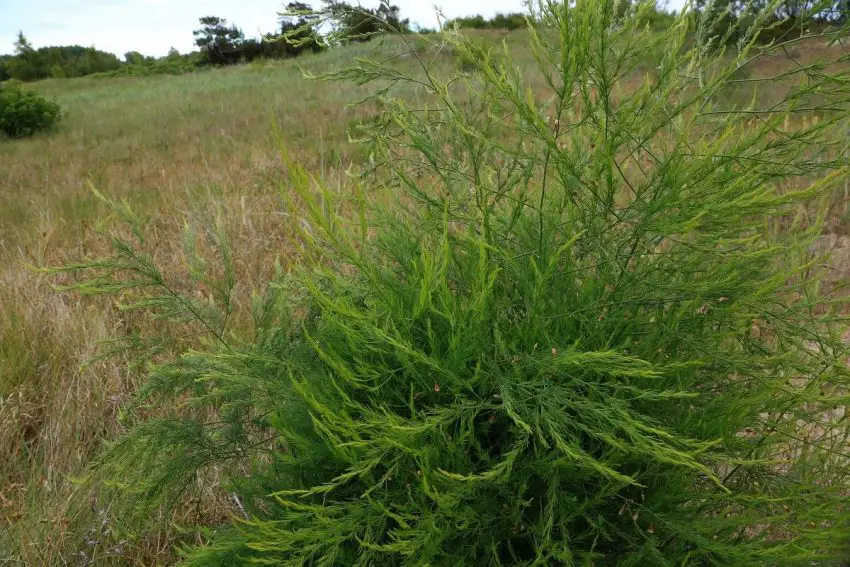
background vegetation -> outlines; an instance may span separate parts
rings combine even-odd
[[[337,256],[322,257],[310,243],[309,231],[328,233],[321,223],[358,223],[359,195],[385,210],[414,203],[383,177],[354,181],[348,172],[382,160],[381,146],[347,144],[348,136],[362,137],[364,128],[385,125],[385,107],[376,101],[352,108],[345,104],[370,92],[366,88],[340,82],[332,88],[304,79],[292,61],[262,61],[187,76],[49,80],[35,84],[37,91],[59,101],[69,111],[65,125],[52,137],[0,144],[0,301],[4,308],[0,323],[0,508],[0,559],[27,564],[147,564],[172,562],[174,542],[203,543],[197,525],[222,526],[253,508],[235,479],[269,463],[237,460],[236,467],[212,466],[189,478],[181,496],[149,514],[147,524],[136,524],[103,493],[88,493],[81,507],[74,483],[104,444],[154,417],[218,420],[198,404],[205,392],[189,390],[164,403],[152,396],[135,403],[135,394],[147,378],[146,366],[136,362],[140,351],[152,362],[166,362],[189,349],[212,348],[197,318],[162,320],[125,307],[128,300],[54,293],[46,276],[27,269],[27,265],[59,265],[114,252],[105,232],[122,241],[134,238],[130,229],[138,221],[144,228],[145,239],[136,250],[162,273],[173,291],[227,316],[214,327],[228,344],[247,345],[266,330],[284,328],[286,319],[255,318],[276,296],[267,285],[300,259],[341,262]],[[451,77],[464,63],[480,61],[503,40],[521,80],[538,105],[550,99],[546,76],[532,71],[538,56],[527,30],[473,33],[472,53],[393,41],[352,44],[320,54],[306,54],[297,62],[316,74],[335,70],[364,55],[381,61],[391,57],[405,73],[417,73],[417,55],[426,54],[435,77]],[[742,108],[754,100],[762,106],[776,103],[777,88],[755,88],[754,78],[789,82],[782,74],[797,67],[822,72],[824,57],[841,57],[841,48],[812,39],[760,57],[742,81],[718,90],[714,103]],[[786,227],[813,230],[811,249],[834,251],[824,281],[833,283],[846,273],[846,185],[821,192],[826,209],[798,204],[764,225],[772,231]],[[655,317],[677,317],[691,325],[743,323],[753,348],[777,332],[771,321],[758,319],[746,305],[723,311],[732,295],[725,293]],[[845,126],[827,121],[822,114],[803,112],[770,124],[803,142],[812,127],[839,138]],[[643,535],[663,529],[636,509],[643,500],[638,493],[621,513],[622,503],[607,513]],[[574,346],[549,341],[526,360],[532,373],[545,372]],[[628,306],[585,317],[598,329],[632,329],[619,325],[619,316],[632,314]],[[807,403],[821,404],[847,394],[821,379],[805,395]],[[453,393],[457,384],[424,376],[424,400],[440,406],[439,395]],[[413,247],[403,252],[421,278],[441,262]],[[434,101],[426,91],[409,83],[395,93],[411,106]],[[810,522],[825,509],[788,509],[774,519]],[[620,78],[624,90],[638,83],[649,66],[644,61]],[[474,235],[460,230],[451,241],[469,246],[469,262],[481,245]],[[609,150],[585,137],[592,122],[583,122],[574,147]],[[759,432],[729,428],[739,445],[758,439]],[[196,358],[220,380],[226,369],[213,359]],[[469,156],[463,138],[434,140],[455,143],[459,161]],[[477,268],[460,263],[451,274],[472,278]],[[783,192],[803,188],[778,174],[777,184]],[[597,293],[624,293],[607,280],[599,283]],[[113,200],[107,204],[90,197],[92,184]],[[466,201],[481,184],[457,184]],[[333,288],[334,272],[323,274],[321,293]],[[836,337],[818,329],[818,340],[837,346]],[[539,244],[535,221],[522,236]],[[626,347],[634,357],[652,358],[634,344]],[[296,163],[317,182],[305,187]],[[413,185],[439,183],[441,179],[428,174]],[[311,202],[322,206],[305,220],[303,210]],[[369,298],[360,282],[351,301]],[[523,266],[511,274],[532,278],[533,270]],[[419,299],[406,296],[400,306],[416,308]],[[226,439],[239,440],[240,431],[222,429]],[[598,109],[601,101],[589,90],[587,103]],[[418,230],[396,241],[420,240]],[[504,517],[521,518],[525,512],[517,508]],[[125,198],[132,203],[133,216],[119,202]],[[737,174],[732,163],[719,174]],[[770,365],[770,351],[757,351]],[[523,152],[544,157],[531,146]],[[98,359],[105,347],[113,356]],[[549,227],[551,238],[565,236]],[[246,406],[230,403],[236,413]],[[811,400],[823,388],[824,398]],[[430,217],[440,227],[441,215]]]
[[[308,3],[294,2],[287,3],[285,14],[279,18],[277,29],[258,38],[248,38],[238,26],[216,16],[205,16],[198,19],[201,27],[194,31],[198,51],[182,55],[173,49],[167,56],[156,58],[133,51],[125,53],[121,61],[113,54],[79,46],[57,46],[33,48],[21,31],[12,55],[0,55],[0,81],[11,79],[30,81],[48,78],[78,77],[93,74],[108,76],[145,76],[153,74],[178,74],[200,70],[206,66],[245,63],[258,58],[275,59],[294,57],[306,51],[319,51],[325,43],[322,36],[333,36],[336,42],[367,40],[378,33],[406,32],[411,30],[410,22],[387,0],[374,9],[358,7],[355,11],[350,3],[333,0],[322,0],[322,5],[317,7],[325,16],[310,15],[314,8]],[[753,14],[770,12],[772,21],[765,22],[774,32],[761,34],[761,42],[786,32],[803,20],[816,23],[840,23],[848,18],[850,6],[846,0],[827,2],[816,0],[695,0],[692,14],[703,14],[717,23],[712,33],[734,42],[753,20]],[[516,30],[526,26],[526,13],[496,14],[491,20],[477,14],[458,18],[443,24],[470,29]],[[642,13],[643,22],[658,30],[670,26],[675,16],[659,6]],[[633,0],[622,0],[616,4],[620,15],[633,11]],[[422,28],[420,34],[436,31]],[[290,41],[281,40],[286,35]]]
[[[228,211],[224,225],[236,245],[232,253],[240,283],[230,324],[233,333],[250,333],[252,293],[262,293],[278,265],[285,266],[299,253],[293,225],[279,210],[284,173],[273,123],[294,157],[342,191],[348,191],[347,168],[366,159],[361,148],[347,144],[347,131],[357,123],[374,119],[374,111],[345,106],[364,92],[348,85],[328,90],[304,78],[293,60],[256,63],[190,75],[46,80],[32,85],[33,90],[59,103],[68,113],[61,128],[50,136],[0,143],[0,306],[0,515],[0,562],[54,565],[92,560],[93,564],[167,564],[173,560],[173,545],[181,535],[174,527],[224,519],[236,508],[214,478],[198,480],[197,491],[174,516],[158,516],[163,522],[153,532],[127,533],[107,505],[92,499],[87,514],[69,509],[76,480],[107,439],[113,439],[136,421],[128,411],[144,375],[144,366],[133,365],[137,352],[91,361],[115,337],[160,335],[165,323],[123,311],[113,300],[57,295],[46,277],[32,272],[27,265],[57,265],[106,250],[99,232],[116,226],[116,219],[91,197],[91,185],[116,199],[129,198],[138,214],[156,227],[147,239],[154,257],[178,271],[183,259],[182,232],[185,223],[204,225],[219,210]],[[306,55],[302,63],[317,73],[341,66],[351,57],[387,53],[393,48],[364,44],[321,55]],[[178,326],[171,331],[185,337],[181,344],[166,348],[155,360],[194,344],[195,329]]]
[[[383,1],[377,9],[353,9],[350,4],[333,0],[325,0],[323,10],[326,16],[311,15],[311,5],[300,2],[290,2],[279,18],[277,29],[258,38],[248,38],[238,26],[216,16],[204,16],[199,19],[200,28],[193,32],[198,51],[182,55],[173,48],[166,56],[158,58],[146,56],[136,51],[126,52],[122,62],[113,54],[78,46],[45,47],[34,49],[21,31],[14,47],[14,55],[0,56],[0,81],[11,79],[22,81],[33,81],[48,78],[64,78],[98,74],[105,77],[124,76],[145,76],[155,74],[178,74],[195,71],[211,65],[218,66],[250,62],[256,59],[281,59],[295,57],[305,52],[317,52],[326,45],[324,35],[318,31],[318,26],[324,23],[337,42],[364,41],[379,33],[409,32],[409,22],[401,17],[399,8]]]

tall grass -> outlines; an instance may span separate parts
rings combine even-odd
[[[108,245],[99,234],[117,221],[90,193],[90,182],[112,196],[129,198],[147,224],[149,248],[161,266],[179,267],[183,252],[180,235],[185,224],[204,225],[218,207],[227,210],[227,232],[240,243],[233,256],[240,282],[237,306],[250,305],[251,289],[264,287],[277,261],[285,265],[294,251],[285,218],[279,213],[276,186],[282,171],[270,125],[277,121],[299,157],[330,183],[338,183],[354,156],[344,145],[346,125],[359,114],[344,108],[339,97],[354,91],[320,92],[292,65],[269,65],[261,74],[247,67],[195,76],[106,81],[89,78],[38,83],[35,88],[60,102],[68,113],[56,134],[15,142],[0,142],[0,564],[59,565],[79,562],[84,551],[92,564],[167,563],[173,559],[173,538],[180,535],[168,523],[222,517],[232,503],[225,496],[217,501],[212,483],[207,483],[201,503],[189,503],[174,517],[163,517],[161,531],[136,540],[119,533],[108,509],[93,501],[88,514],[69,509],[69,496],[103,441],[123,432],[133,421],[123,408],[132,402],[145,368],[133,365],[135,350],[93,362],[89,360],[113,348],[100,343],[126,336],[161,334],[162,323],[120,311],[115,301],[57,295],[46,278],[26,266],[63,263],[103,252]],[[168,345],[176,353],[190,342]],[[245,323],[237,313],[234,328]],[[301,101],[313,100],[306,113]],[[314,142],[317,123],[322,134]],[[112,530],[108,539],[99,533]]]
[[[237,508],[212,475],[199,482],[199,489],[170,514],[156,515],[157,529],[141,534],[124,529],[101,499],[89,499],[86,509],[71,509],[70,498],[91,459],[101,450],[102,443],[125,432],[135,420],[130,408],[146,370],[135,361],[138,350],[124,350],[106,358],[100,356],[118,348],[113,339],[181,336],[185,339],[160,343],[158,359],[176,354],[193,343],[193,330],[124,311],[114,299],[56,295],[50,279],[27,268],[33,265],[56,265],[106,253],[110,244],[101,234],[113,228],[121,235],[120,219],[90,193],[92,184],[115,200],[129,199],[146,227],[146,250],[173,279],[182,280],[185,254],[182,232],[186,225],[205,227],[222,211],[225,229],[233,241],[233,261],[239,282],[230,327],[237,336],[251,332],[250,309],[252,292],[263,293],[278,264],[285,266],[299,252],[290,218],[280,208],[279,186],[285,172],[276,146],[278,137],[291,146],[293,156],[330,185],[345,191],[348,167],[362,159],[360,149],[345,142],[349,126],[375,115],[374,107],[349,108],[343,103],[363,95],[355,86],[326,89],[303,77],[295,62],[275,62],[261,67],[250,65],[179,77],[47,80],[32,87],[57,102],[68,112],[57,132],[13,143],[0,140],[0,521],[0,564],[61,565],[85,561],[91,564],[167,564],[173,561],[173,542],[187,537],[179,526],[219,521]],[[315,72],[336,68],[354,56],[392,53],[389,45],[360,45],[297,61]],[[451,56],[439,58],[446,68],[454,64]],[[156,415],[161,408],[148,406],[145,415]]]
[[[283,192],[301,250],[300,261],[254,300],[250,337],[228,330],[238,281],[221,214],[184,239],[185,275],[161,268],[145,240],[149,227],[124,204],[106,200],[132,231],[109,239],[111,254],[49,271],[73,277],[62,289],[122,297],[127,309],[192,327],[200,338],[196,348],[151,366],[142,400],[173,404],[162,416],[145,417],[98,459],[89,481],[128,530],[159,512],[169,512],[200,479],[220,478],[233,504],[233,521],[209,526],[200,545],[183,549],[187,565],[277,564],[308,565],[516,564],[521,565],[804,565],[835,563],[849,554],[847,376],[842,290],[823,285],[826,261],[814,251],[834,198],[847,179],[847,114],[850,95],[841,31],[830,29],[757,48],[758,19],[732,52],[717,48],[716,38],[689,34],[693,20],[684,16],[662,34],[640,34],[640,13],[617,19],[613,1],[542,4],[529,34],[536,70],[520,72],[507,49],[500,53],[448,32],[434,51],[455,50],[471,66],[446,79],[420,47],[405,52],[414,67],[367,60],[324,77],[377,84],[366,170],[346,197],[283,153],[288,176]],[[741,75],[765,59],[804,43],[816,45],[818,57],[774,76]],[[727,96],[742,81],[768,93],[745,102]]]

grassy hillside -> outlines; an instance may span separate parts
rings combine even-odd
[[[180,272],[185,254],[182,232],[186,225],[209,226],[219,222],[231,237],[239,284],[232,333],[246,333],[251,329],[250,304],[279,266],[284,268],[299,252],[293,219],[280,212],[279,201],[289,193],[280,148],[343,195],[351,189],[348,171],[366,160],[365,150],[348,140],[356,123],[374,119],[377,111],[369,106],[346,106],[368,91],[345,83],[328,84],[305,79],[294,61],[255,64],[188,75],[142,78],[49,80],[34,87],[60,103],[67,115],[57,134],[16,142],[0,142],[0,564],[53,565],[78,562],[84,564],[153,564],[170,562],[173,543],[182,537],[177,527],[203,521],[213,523],[239,510],[214,477],[200,479],[175,518],[157,518],[160,528],[139,539],[122,532],[117,517],[95,500],[82,517],[71,517],[70,500],[75,480],[103,444],[133,425],[124,409],[136,391],[145,368],[133,364],[133,351],[91,361],[107,341],[117,336],[150,336],[167,332],[180,337],[154,356],[155,360],[194,344],[191,329],[146,319],[123,311],[114,301],[58,294],[31,266],[58,265],[106,250],[99,232],[119,226],[92,194],[92,187],[114,199],[127,199],[150,226],[147,249],[160,264]],[[297,64],[314,73],[335,69],[362,55],[382,59],[399,52],[399,43],[359,45],[299,59]],[[765,76],[818,56],[823,45],[811,44],[768,60],[757,71]],[[505,39],[519,65],[533,60],[524,32],[481,34],[482,43]],[[823,241],[839,249],[844,246],[846,194],[835,196],[830,232]],[[437,71],[448,75],[464,63],[447,51],[425,53],[438,62]],[[752,93],[743,88],[727,96],[744,99]],[[406,94],[413,102],[425,95],[412,91]],[[150,415],[160,410],[153,405],[142,410]]]

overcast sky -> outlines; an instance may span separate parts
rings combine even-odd
[[[148,55],[164,55],[172,46],[184,53],[193,49],[192,31],[198,27],[198,18],[207,15],[223,17],[242,28],[248,37],[275,30],[277,15],[285,2],[278,0],[0,0],[0,53],[11,53],[19,30],[23,32],[34,47],[78,44],[116,53],[120,58],[126,51],[135,50]],[[425,27],[436,27],[435,3],[447,17],[476,14],[490,16],[497,12],[523,11],[523,0],[394,0],[404,16]],[[379,0],[362,0],[364,6],[375,7]],[[685,0],[671,0],[670,5],[679,6]]]

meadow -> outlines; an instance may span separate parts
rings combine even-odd
[[[104,245],[94,230],[111,224],[91,192],[92,186],[111,196],[130,200],[157,227],[150,243],[159,260],[180,259],[183,222],[221,207],[238,242],[236,258],[246,297],[264,285],[277,262],[285,265],[292,255],[290,220],[278,214],[282,163],[274,129],[300,161],[343,188],[346,168],[357,159],[357,149],[346,143],[346,130],[359,116],[346,106],[356,93],[349,88],[326,89],[304,78],[294,63],[279,63],[149,79],[90,79],[46,81],[37,85],[37,90],[59,101],[68,114],[58,134],[0,146],[0,224],[2,255],[0,370],[2,470],[2,562],[57,565],[78,542],[68,542],[66,502],[75,477],[104,441],[123,429],[119,409],[137,389],[140,369],[128,368],[128,357],[119,356],[87,365],[101,341],[130,332],[144,331],[145,322],[128,320],[111,301],[77,299],[55,293],[46,279],[27,267],[71,261]],[[305,62],[312,67],[333,67],[345,53]],[[170,554],[168,540],[151,544],[150,557]]]
[[[234,243],[234,259],[239,273],[242,332],[251,326],[248,315],[252,293],[262,293],[277,266],[285,266],[298,253],[291,239],[296,231],[280,206],[287,189],[281,149],[342,193],[350,186],[348,170],[363,162],[362,150],[347,137],[359,122],[374,119],[374,109],[348,106],[368,90],[340,82],[330,86],[304,77],[304,72],[330,72],[362,56],[392,56],[400,47],[395,41],[390,45],[359,45],[285,62],[269,61],[179,76],[45,80],[34,85],[36,91],[60,103],[67,114],[59,132],[21,141],[0,143],[0,242],[3,270],[0,287],[0,399],[2,528],[0,534],[1,560],[26,564],[61,564],[78,551],[84,534],[67,532],[69,498],[75,480],[105,441],[127,429],[120,408],[133,397],[145,368],[131,367],[135,352],[89,363],[115,337],[151,332],[156,323],[121,312],[115,302],[57,294],[47,277],[33,272],[32,266],[60,265],[104,250],[107,243],[99,233],[120,225],[92,195],[92,187],[115,199],[127,199],[154,227],[148,243],[157,261],[180,272],[183,259],[183,230],[188,222],[202,224],[221,211]],[[129,545],[135,561],[162,561],[172,556],[172,541],[166,538]],[[204,502],[204,514],[219,515],[230,511],[233,502]],[[450,55],[444,57],[444,72],[455,69],[457,61]],[[488,34],[494,42],[504,33]]]
[[[100,357],[116,337],[150,337],[168,334],[178,337],[150,355],[155,362],[199,345],[191,326],[156,320],[125,309],[114,298],[88,297],[55,292],[56,278],[39,272],[33,267],[62,265],[109,252],[103,232],[127,233],[117,216],[93,194],[93,188],[114,201],[126,200],[147,226],[145,248],[158,265],[175,275],[175,286],[185,285],[186,228],[217,226],[229,235],[237,284],[228,332],[237,340],[252,333],[251,302],[266,292],[268,282],[299,259],[302,252],[299,223],[282,204],[290,195],[290,171],[281,149],[345,201],[356,184],[352,174],[369,160],[368,150],[352,141],[358,124],[374,121],[379,114],[374,104],[348,105],[372,89],[342,82],[326,83],[305,78],[302,71],[325,73],[351,63],[356,57],[389,58],[400,51],[396,40],[344,47],[292,61],[263,62],[178,76],[45,80],[32,87],[60,104],[67,113],[58,131],[24,140],[0,142],[0,565],[167,564],[173,560],[176,541],[200,541],[197,533],[180,527],[222,522],[241,508],[213,475],[201,479],[172,516],[157,518],[158,528],[142,534],[125,532],[111,509],[93,500],[85,513],[71,506],[78,479],[106,442],[118,438],[140,418],[160,412],[156,404],[127,411],[145,376],[145,364],[136,364],[137,351],[122,350]],[[832,193],[829,220],[819,243],[834,250],[832,280],[839,282],[848,276],[847,189]],[[534,60],[526,31],[476,33],[477,41],[494,45],[504,40],[519,68],[530,69]],[[821,56],[825,45],[813,42],[761,62],[756,72],[766,77]],[[464,62],[448,49],[428,54],[437,75],[449,76]],[[545,90],[544,78],[528,73],[531,92]],[[411,87],[404,98],[418,103],[429,97]],[[373,198],[392,203],[396,195],[376,189]],[[416,62],[409,56],[395,61],[412,69]],[[746,99],[750,91],[734,91],[727,96]],[[213,291],[199,288],[189,291],[203,296]]]

